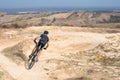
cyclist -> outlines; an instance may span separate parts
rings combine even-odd
[[[38,53],[37,60],[38,62],[38,56],[40,56],[41,52],[43,49],[47,49],[49,45],[49,37],[48,36],[49,32],[45,30],[44,33],[39,36],[35,37],[34,41],[39,40],[37,45],[36,45],[32,51],[32,52],[29,56],[30,59],[33,55],[36,49],[40,46],[41,46],[41,47]]]

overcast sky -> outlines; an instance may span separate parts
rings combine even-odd
[[[120,8],[120,0],[0,0],[0,8],[34,8],[38,7],[36,8],[45,7],[108,7],[106,8],[110,7],[113,7]]]

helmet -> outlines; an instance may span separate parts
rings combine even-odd
[[[48,31],[44,31],[44,34],[49,34],[49,32]]]

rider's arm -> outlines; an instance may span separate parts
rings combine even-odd
[[[50,47],[49,46],[49,42],[47,42],[46,48]]]
[[[49,43],[47,42],[44,48],[45,49],[47,49],[49,45]]]
[[[34,38],[34,42],[35,41],[39,39],[41,38],[38,36]]]
[[[40,38],[39,36],[38,36],[33,39],[36,40]]]

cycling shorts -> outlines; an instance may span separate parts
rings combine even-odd
[[[39,46],[41,51],[44,47],[45,45],[45,43],[43,41],[39,41],[37,45],[38,48]]]

